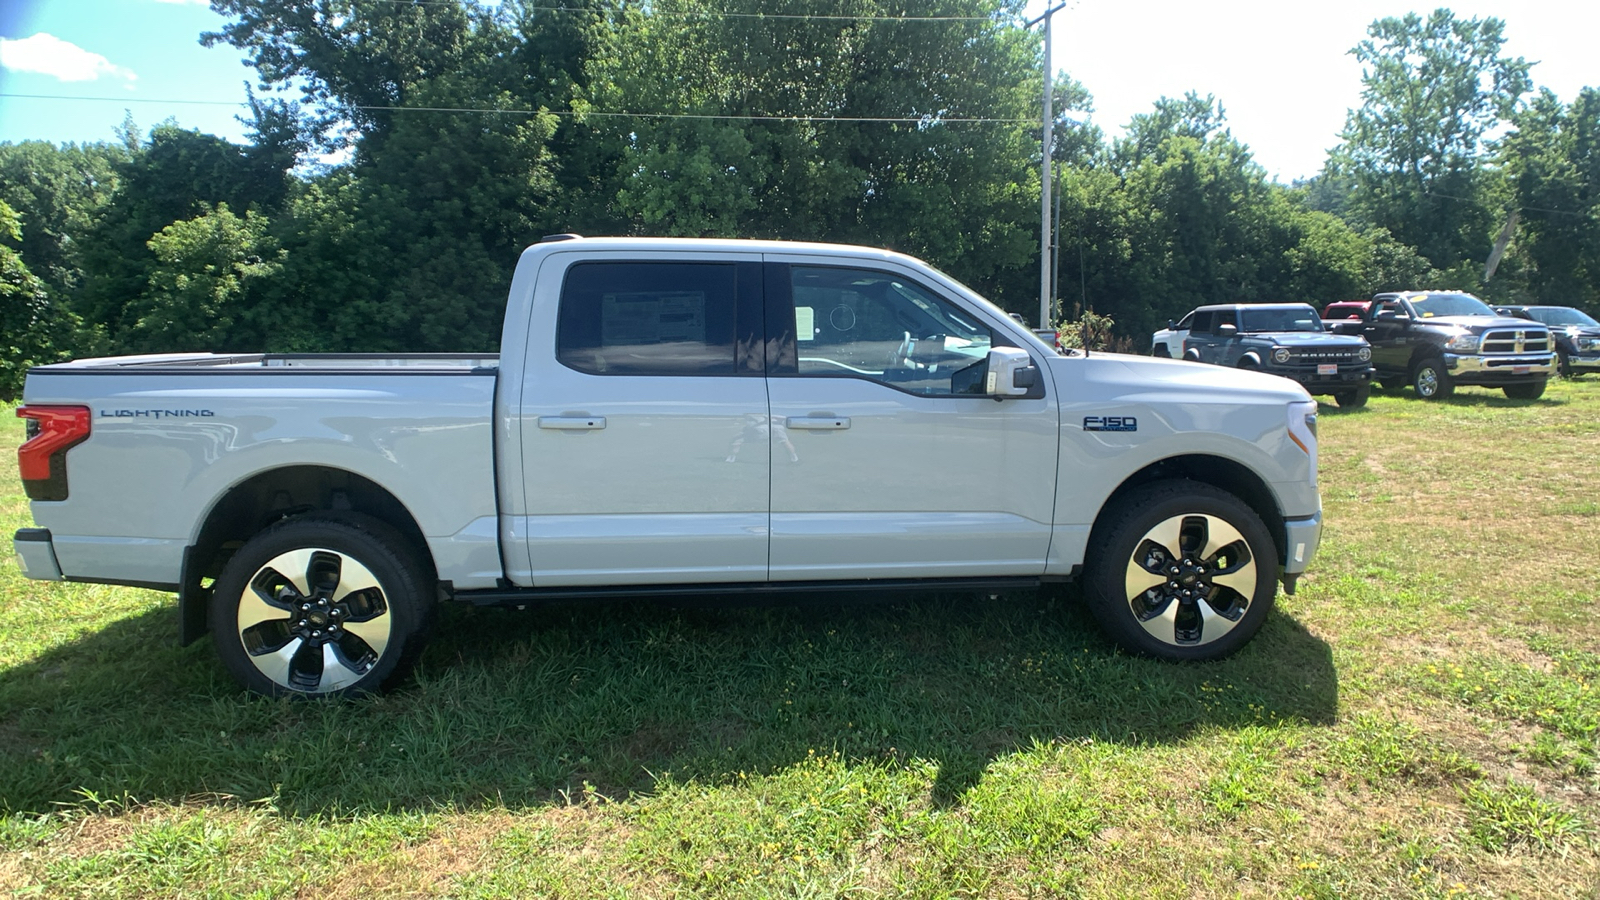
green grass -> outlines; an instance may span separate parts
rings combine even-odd
[[[289,703],[246,696],[225,676],[206,644],[178,649],[172,598],[133,589],[27,582],[10,561],[0,564],[0,891],[51,896],[324,896],[1018,896],[1593,897],[1600,886],[1600,605],[1594,585],[1600,573],[1600,379],[1554,382],[1544,399],[1524,403],[1472,388],[1441,404],[1380,392],[1364,410],[1323,409],[1322,486],[1329,527],[1313,570],[1244,651],[1220,664],[1177,665],[1130,658],[1107,644],[1075,602],[1036,595],[894,597],[878,603],[737,608],[611,603],[512,611],[447,608],[417,679],[389,697],[350,703]],[[13,464],[0,464],[0,528],[29,524]],[[22,430],[7,414],[0,449],[9,459]]]

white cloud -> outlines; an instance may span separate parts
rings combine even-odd
[[[133,71],[110,62],[107,58],[42,31],[27,38],[14,40],[0,38],[0,67],[12,71],[43,74],[65,82],[93,81],[107,76],[131,82],[138,78]]]

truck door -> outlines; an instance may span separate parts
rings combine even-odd
[[[715,254],[592,252],[549,256],[537,277],[520,403],[520,437],[525,515],[512,517],[513,543],[521,543],[525,567],[508,548],[507,568],[514,582],[536,586],[620,585],[683,582],[758,582],[766,579],[771,424],[764,378],[762,276],[759,254]]]
[[[818,265],[815,257],[768,255],[769,390],[773,426],[770,578],[775,581],[1042,574],[1050,541],[1059,423],[1057,400],[1052,396],[998,401],[984,395],[987,352],[998,333],[984,318],[918,280],[916,272],[885,262]]]
[[[1191,312],[1190,328],[1184,338],[1182,359],[1192,358],[1204,361],[1212,340],[1211,323],[1215,314],[1212,310]]]
[[[1373,302],[1363,333],[1372,348],[1374,366],[1384,373],[1406,375],[1409,369],[1412,347],[1407,335],[1413,322],[1410,307],[1400,298]]]

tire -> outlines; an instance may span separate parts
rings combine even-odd
[[[1517,400],[1536,400],[1544,394],[1547,384],[1547,379],[1539,379],[1530,383],[1504,386],[1503,391],[1507,398]]]
[[[1151,355],[1158,358],[1171,358],[1171,354],[1169,348],[1164,344],[1153,344]]]
[[[1420,398],[1428,400],[1444,400],[1453,394],[1454,384],[1445,368],[1442,358],[1437,357],[1426,357],[1416,364],[1412,372],[1411,384]]]
[[[409,673],[419,656],[431,625],[434,583],[419,564],[415,550],[397,531],[373,517],[347,514],[311,514],[278,522],[249,540],[230,559],[217,580],[210,605],[211,630],[223,664],[248,691],[271,696],[327,697],[360,695],[387,690]]]
[[[1354,390],[1338,392],[1333,395],[1339,409],[1356,409],[1364,407],[1370,398],[1371,390],[1370,385],[1364,385]]]
[[[1169,660],[1208,660],[1228,656],[1244,644],[1259,630],[1275,599],[1278,562],[1275,544],[1259,516],[1239,498],[1211,486],[1187,480],[1167,480],[1136,488],[1103,514],[1093,533],[1085,572],[1084,591],[1089,608],[1108,636],[1129,651]],[[1212,569],[1221,560],[1222,570]]]
[[[1191,350],[1193,349],[1184,351],[1183,359],[1187,361],[1196,362],[1200,362],[1201,358],[1198,350]]]
[[[1575,377],[1572,368],[1569,355],[1563,352],[1558,352],[1558,362],[1557,369],[1560,376],[1564,378],[1570,379]]]

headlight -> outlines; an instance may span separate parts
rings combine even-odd
[[[1361,362],[1366,362],[1370,361],[1372,354],[1371,348],[1368,346],[1364,346],[1357,351],[1357,359]]]
[[[1577,346],[1581,349],[1589,351],[1600,350],[1600,338],[1587,338],[1577,342]]]
[[[1472,353],[1477,351],[1479,347],[1479,336],[1471,334],[1462,334],[1451,338],[1444,345],[1446,349],[1456,352],[1467,353]]]
[[[1285,364],[1291,359],[1291,351],[1287,348],[1280,347],[1274,350],[1272,354],[1273,361],[1279,364]]]
[[[1288,433],[1291,441],[1309,457],[1310,484],[1316,487],[1318,454],[1317,450],[1317,405],[1315,401],[1309,400],[1288,403]]]

